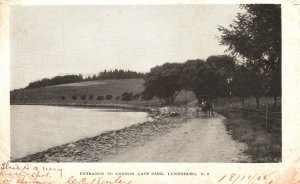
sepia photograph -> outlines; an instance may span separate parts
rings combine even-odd
[[[9,12],[10,104],[10,162],[54,163],[58,162],[137,163],[282,163],[282,4],[170,4],[168,5],[107,5],[11,6]]]

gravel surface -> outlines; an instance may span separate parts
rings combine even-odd
[[[226,130],[224,123],[223,124],[224,117],[220,115],[215,115],[217,116],[207,118],[203,117],[197,118],[192,118],[189,122],[184,124],[181,126],[174,129],[169,133],[159,137],[157,137],[152,141],[147,142],[145,145],[126,150],[124,150],[117,155],[103,161],[114,162],[228,162],[251,162],[251,158],[245,154],[246,144],[233,140]]]

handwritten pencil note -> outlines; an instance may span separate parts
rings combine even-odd
[[[10,184],[14,183],[21,184],[50,184],[54,183],[55,179],[62,178],[63,172],[61,168],[55,167],[51,167],[43,165],[35,164],[34,166],[27,164],[18,164],[6,162],[1,164],[0,173],[0,184]]]
[[[108,178],[101,174],[101,176],[93,177],[79,176],[66,176],[65,175],[63,179],[63,169],[58,167],[52,167],[48,165],[43,164],[10,163],[9,161],[1,164],[0,171],[0,184],[55,184],[59,183],[72,184],[105,184],[103,183],[110,184],[132,184],[132,181],[123,179],[122,176],[117,176],[112,178]]]
[[[225,174],[219,179],[217,183],[220,184],[269,184],[273,183],[275,175],[276,177],[278,173],[278,171],[273,171],[271,172],[258,173],[248,174],[241,174],[237,173]]]
[[[218,184],[265,184],[288,183],[294,183],[290,181],[295,181],[299,182],[299,167],[295,165],[283,173],[279,170],[267,170],[260,172],[232,172],[221,174],[223,173],[215,174],[219,177],[213,176],[213,173],[197,172],[145,172],[130,172],[125,171],[123,172],[114,172],[102,170],[100,171],[80,171],[74,172],[69,170],[64,173],[62,167],[61,168],[57,165],[41,163],[10,163],[9,161],[5,163],[0,163],[0,184],[56,184],[60,183],[67,184],[133,184],[138,179],[147,178],[147,180],[152,179],[158,180],[164,178],[165,181],[171,181],[171,178],[180,178],[185,177],[192,181],[197,181],[196,184],[209,180],[210,181],[214,180]],[[288,182],[280,182],[286,178],[291,178]]]

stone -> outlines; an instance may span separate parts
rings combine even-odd
[[[77,146],[72,143],[71,143],[70,144],[69,143],[67,147],[69,148],[73,148]]]
[[[179,115],[179,113],[173,111],[168,115],[171,117],[175,117]]]

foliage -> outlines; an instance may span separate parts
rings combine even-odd
[[[113,70],[109,70],[111,71],[104,70],[103,72],[99,72],[98,75],[94,75],[91,77],[89,77],[85,80],[97,80],[114,79],[140,79],[144,78],[144,74],[128,70],[120,70],[117,69]]]
[[[61,99],[64,100],[65,100],[65,96],[61,96]]]
[[[73,100],[76,100],[77,98],[76,94],[75,96],[74,94],[72,97]]]
[[[229,56],[223,55],[219,55],[217,56],[211,56],[206,59],[206,61],[200,59],[194,60],[189,60],[182,64],[176,63],[167,63],[163,65],[155,67],[151,69],[150,73],[146,74],[145,83],[145,89],[142,94],[142,99],[147,100],[151,99],[156,96],[163,104],[172,104],[178,94],[182,90],[189,90],[193,91],[198,100],[202,99],[204,97],[208,97],[213,98],[217,97],[226,96],[230,94],[232,77],[235,69],[235,62],[234,58]]]
[[[140,98],[140,94],[137,94],[133,95],[133,100],[138,100]]]
[[[93,95],[91,94],[90,94],[88,99],[91,100],[93,99]]]
[[[274,4],[248,4],[239,6],[247,12],[243,13],[239,13],[233,23],[229,25],[229,28],[219,26],[219,31],[221,32],[220,43],[227,46],[231,54],[240,56],[245,60],[247,68],[248,66],[256,76],[258,85],[256,87],[256,94],[251,94],[258,99],[263,93],[257,91],[263,91],[270,95],[273,95],[275,99],[281,94],[281,6]]]
[[[241,66],[237,66],[236,70],[233,75],[232,86],[232,94],[239,97],[244,98],[251,96],[252,92],[251,93],[253,84],[255,81],[248,68],[243,65],[239,65]]]
[[[133,98],[133,93],[132,92],[128,93],[130,92],[124,92],[121,96],[121,100],[124,101],[131,101]]]
[[[104,97],[103,96],[99,96],[98,95],[97,100],[100,101],[104,100]]]
[[[95,80],[116,79],[143,79],[145,76],[145,74],[128,70],[120,70],[116,69],[114,70],[109,70],[111,71],[104,70],[103,72],[99,72],[98,75],[89,76],[84,79],[81,74],[79,75],[72,75],[56,76],[52,78],[47,78],[29,83],[29,85],[24,89],[30,89],[43,87],[56,85],[63,84],[78,82],[85,81]],[[17,89],[20,90],[22,89]],[[18,90],[13,90],[16,91]]]
[[[106,96],[107,101],[108,100],[110,100],[114,97],[113,96],[109,94],[109,95]]]
[[[259,107],[259,97],[263,95],[264,91],[264,87],[262,86],[264,83],[264,79],[262,78],[258,78],[258,77],[254,71],[249,67],[247,67],[243,65],[237,65],[236,70],[233,75],[232,86],[232,94],[241,98],[244,102],[244,98],[248,97],[253,96],[256,98],[257,107]]]
[[[83,79],[82,75],[67,75],[63,76],[57,76],[50,79],[47,78],[29,83],[29,84],[25,89],[39,88],[42,87],[56,85],[69,83],[82,81]]]
[[[206,59],[206,61],[202,60],[190,60],[184,63],[182,71],[183,71],[182,78],[183,89],[188,90],[192,90],[196,96],[199,101],[203,98],[214,98],[218,97],[227,96],[230,94],[231,90],[232,75],[233,75],[235,68],[235,63],[234,58],[229,56],[223,55],[219,55],[217,56],[211,56]]]
[[[201,72],[197,74],[206,78],[203,88],[208,94],[211,98],[222,97],[230,95],[231,89],[232,77],[235,70],[235,59],[232,57],[225,55],[219,55],[217,56],[211,56],[206,59],[206,62],[204,67],[200,67],[200,71]],[[201,70],[205,69],[205,71],[201,71]],[[197,81],[196,79],[196,83],[197,85]],[[201,79],[200,82],[202,82]]]
[[[185,62],[182,66],[181,81],[182,79],[182,86],[184,90],[190,90],[190,92],[193,88],[193,83],[195,79],[197,72],[197,65],[205,64],[203,63],[206,61],[199,59],[195,59],[197,60],[189,60]]]
[[[157,97],[161,102],[163,104],[172,104],[174,101],[177,95],[179,94],[183,87],[181,75],[182,73],[182,64],[176,63],[166,63],[162,65],[152,68],[149,73],[146,74],[145,81],[144,83],[145,89],[142,93],[143,99],[145,100],[149,100],[153,98],[153,97]]]
[[[16,97],[14,94],[10,93],[10,101],[15,101]]]

